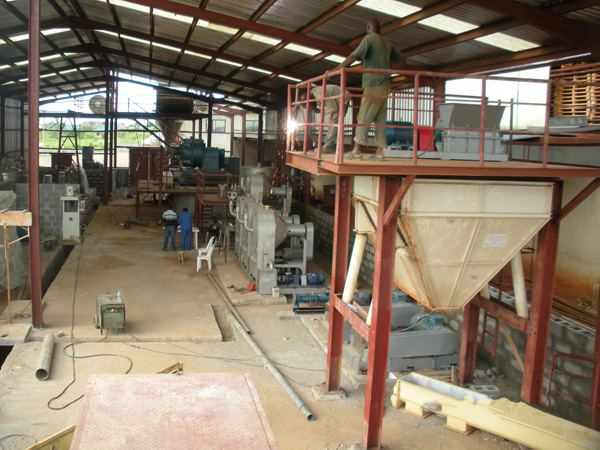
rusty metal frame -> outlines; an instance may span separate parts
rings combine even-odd
[[[523,379],[521,393],[521,398],[528,403],[540,403],[542,399],[542,392],[547,350],[547,343],[549,331],[558,245],[559,227],[559,222],[555,219],[560,211],[562,196],[562,181],[554,182],[553,190],[551,219],[538,234],[538,244],[533,279],[533,289],[531,303],[529,326],[524,366]]]
[[[29,242],[30,252],[30,279],[32,306],[32,323],[35,328],[43,328],[41,277],[40,246],[39,179],[39,76],[40,4],[39,0],[29,0],[29,30],[28,103],[28,148],[29,174],[28,180],[29,194],[29,209],[32,214],[32,223]]]
[[[348,177],[336,177],[335,214],[333,248],[333,254],[330,297],[331,304],[329,325],[326,382],[327,391],[335,391],[340,389],[340,385],[342,358],[343,334],[344,318],[338,300],[337,293],[342,292],[346,279],[346,273],[348,265],[348,256],[351,202],[352,178]]]

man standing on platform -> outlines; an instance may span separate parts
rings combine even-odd
[[[384,125],[386,121],[387,109],[387,97],[391,91],[390,84],[390,75],[378,73],[363,73],[362,79],[363,95],[358,115],[357,123],[362,125],[356,127],[355,144],[353,150],[345,154],[343,158],[352,159],[362,159],[362,148],[368,145],[367,137],[371,122],[377,125]],[[396,68],[403,59],[402,54],[384,37],[380,33],[380,24],[375,18],[367,22],[367,34],[352,54],[336,67],[333,71],[349,66],[356,60],[362,60],[364,69],[390,69],[390,59],[394,62]],[[383,159],[383,149],[387,146],[385,126],[375,127],[375,138],[377,146],[377,152],[370,158],[377,159]],[[326,71],[327,76],[330,71]]]
[[[181,250],[191,250],[191,238],[193,225],[191,216],[188,212],[188,208],[183,208],[183,211],[178,220],[178,224],[181,228]]]
[[[171,239],[172,251],[175,251],[175,237],[177,225],[177,215],[172,206],[169,206],[167,210],[163,213],[162,218],[164,226],[164,238],[163,251],[167,251],[168,247],[169,239]]]

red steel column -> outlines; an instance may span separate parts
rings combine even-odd
[[[521,397],[526,403],[540,403],[542,399],[542,392],[547,350],[547,345],[550,323],[550,318],[553,296],[554,281],[559,233],[559,222],[556,220],[561,207],[562,193],[562,182],[554,182],[551,219],[539,232],[533,281],[529,326],[525,358]]]
[[[42,308],[40,257],[40,230],[39,225],[40,221],[39,208],[39,51],[40,29],[40,9],[39,0],[29,0],[29,50],[28,57],[29,61],[28,70],[28,110],[29,180],[29,209],[32,214],[32,225],[29,231],[31,286],[32,312],[32,322],[35,329],[44,327]]]
[[[593,380],[592,391],[591,416],[590,427],[597,430],[600,430],[599,405],[600,407],[600,314],[597,313],[596,330],[595,340],[594,357],[595,362]]]
[[[335,214],[331,287],[331,296],[342,291],[345,283],[348,264],[348,252],[349,244],[352,177],[341,177],[337,176],[336,181]],[[328,391],[339,390],[341,373],[344,318],[336,308],[331,308],[328,339],[328,354],[326,378],[326,387]]]
[[[477,342],[480,308],[471,301],[464,307],[463,316],[462,332],[460,356],[459,369],[459,380],[460,384],[469,383],[473,381],[476,360]]]
[[[363,428],[363,445],[367,448],[373,447],[380,448],[385,396],[391,315],[395,255],[396,251],[397,221],[392,219],[386,226],[383,218],[400,186],[400,178],[394,178],[380,177],[379,182],[379,199],[377,213],[377,233],[375,253],[375,265],[373,285],[373,297],[367,376]]]

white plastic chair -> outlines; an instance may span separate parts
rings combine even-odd
[[[208,264],[209,272],[212,268],[212,255],[215,245],[214,235],[210,240],[205,248],[198,249],[197,264],[197,273],[201,268],[202,260],[206,260]]]

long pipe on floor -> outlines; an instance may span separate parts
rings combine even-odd
[[[516,305],[517,315],[524,318],[528,318],[529,315],[526,294],[524,274],[521,254],[520,250],[511,260],[511,268],[514,294]]]
[[[296,405],[305,416],[308,421],[314,420],[314,416],[280,373],[273,365],[268,358],[244,329],[235,316],[228,311],[225,311],[230,321],[241,335],[242,335],[255,352],[262,360],[264,364],[275,378],[282,386],[288,395],[294,402]]]
[[[54,334],[48,333],[44,337],[36,371],[35,375],[38,380],[43,381],[48,379],[53,352],[55,339],[54,338]]]
[[[367,233],[357,233],[356,235],[352,253],[342,297],[342,301],[345,303],[351,303],[353,299],[356,290],[358,277],[367,238]]]

